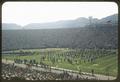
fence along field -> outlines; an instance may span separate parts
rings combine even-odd
[[[117,62],[118,58],[117,57],[118,54],[117,49],[85,49],[78,49],[60,48],[48,48],[44,49],[32,49],[26,50],[28,49],[23,50],[19,50],[11,51],[11,53],[4,54],[3,53],[2,58],[8,60],[12,60],[16,63],[21,64],[21,63],[25,64],[29,64],[34,65],[34,64],[39,65],[43,65],[55,67],[59,68],[63,68],[76,71],[83,72],[87,72],[89,73],[94,72],[94,74],[102,74],[104,75],[117,77],[117,64],[118,66]]]

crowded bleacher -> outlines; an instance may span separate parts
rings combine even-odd
[[[68,73],[67,71],[63,71],[62,73],[54,73],[45,71],[41,71],[32,69],[19,67],[14,65],[15,64],[8,64],[2,63],[2,79],[9,80],[79,80],[86,79],[88,78],[83,78],[78,75],[74,77],[73,75]]]

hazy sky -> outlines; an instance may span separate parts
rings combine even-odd
[[[15,23],[23,26],[24,25],[31,23],[37,23],[50,22],[54,21],[63,20],[75,19],[79,17],[86,17],[93,16],[95,18],[99,18],[99,19],[113,14],[118,13],[118,8],[116,3],[112,2],[7,2],[2,5],[2,23]]]

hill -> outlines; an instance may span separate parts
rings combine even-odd
[[[67,48],[65,47],[72,48],[117,48],[118,42],[117,44],[118,39],[117,26],[100,26],[93,28],[94,27],[79,28],[75,28],[67,29],[69,28],[63,29],[50,29],[32,30],[3,30],[2,33],[2,49],[5,50],[17,49],[26,48],[49,48],[60,47]]]
[[[65,48],[80,48],[84,49],[87,48],[91,49],[96,48],[102,49],[101,48],[111,49],[119,47],[118,46],[118,30],[117,20],[118,20],[116,15],[112,15],[102,19],[100,20],[105,22],[101,23],[103,22],[96,22],[99,20],[95,19],[93,19],[97,21],[91,22],[91,24],[87,24],[83,27],[78,27],[77,24],[73,24],[75,25],[73,27],[71,23],[69,24],[71,24],[69,28],[67,27],[59,28],[35,29],[30,29],[24,30],[26,29],[20,30],[16,29],[12,30],[3,30],[2,33],[2,50],[22,49],[25,48],[58,48],[56,47]],[[84,20],[84,21],[88,20],[83,18],[79,18],[75,20],[79,21],[77,20]],[[36,23],[36,27],[37,26],[39,27],[39,23],[38,25]],[[77,23],[78,22],[71,22],[73,23]],[[31,28],[31,25],[28,27]],[[63,23],[65,23],[64,21]],[[58,24],[57,22],[56,24]],[[35,26],[34,24],[33,26]],[[12,28],[11,26],[10,28]],[[111,22],[108,22],[109,21]]]
[[[29,29],[49,29],[64,28],[78,28],[85,27],[91,23],[92,24],[105,24],[109,21],[113,24],[117,23],[118,19],[118,14],[113,14],[115,15],[111,15],[104,18],[100,19],[89,17],[90,18],[80,17],[74,20],[62,20],[54,22],[42,23],[31,23],[22,27],[22,26],[16,24],[10,23],[9,24],[5,23],[2,24],[2,30],[12,30],[19,29],[20,30],[21,29],[22,31],[23,28],[28,30]]]
[[[18,29],[16,30],[20,29],[18,30],[22,29],[22,26],[12,23],[2,23],[2,30],[15,30]]]

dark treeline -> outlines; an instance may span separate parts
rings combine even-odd
[[[28,48],[26,49],[33,48],[67,48],[79,48],[84,49],[86,48],[91,49],[95,48],[102,49],[102,48],[109,49],[107,48],[112,49],[117,48],[118,42],[118,29],[116,24],[105,24],[100,25],[96,24],[97,25],[90,25],[83,28],[67,28],[51,29],[27,30],[3,30],[2,33],[2,50],[8,50],[19,49],[23,49]]]

